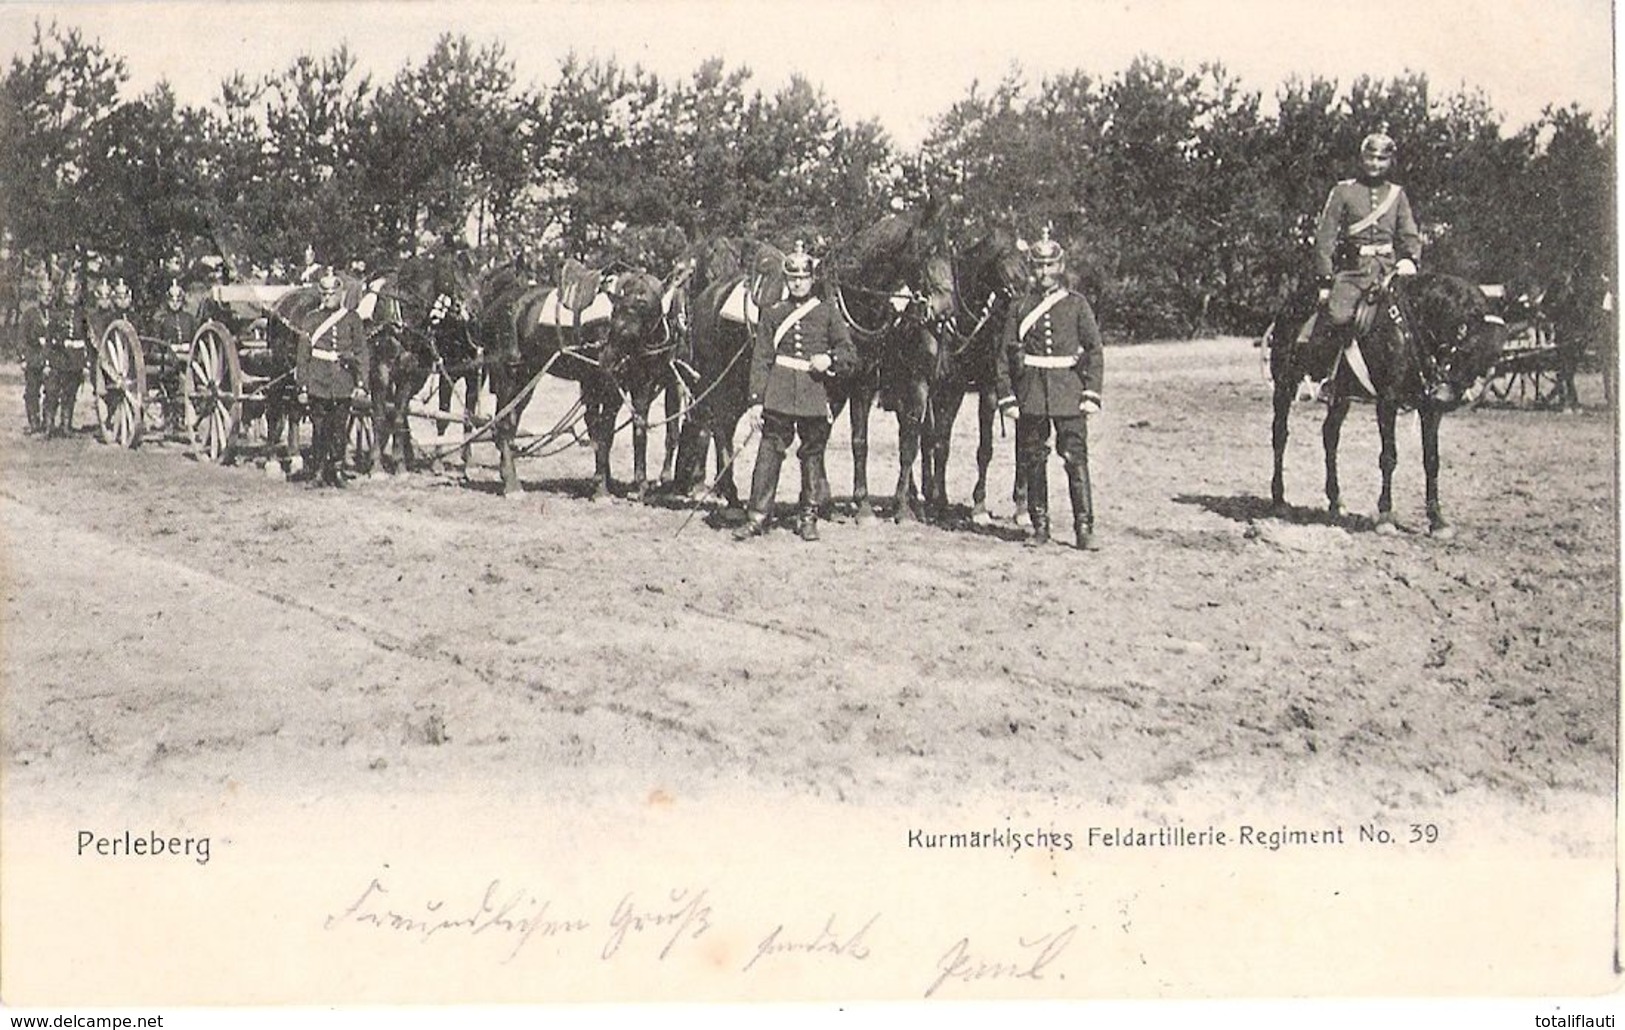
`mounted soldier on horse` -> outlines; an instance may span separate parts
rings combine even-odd
[[[1444,539],[1454,535],[1442,512],[1438,491],[1440,420],[1478,390],[1506,343],[1506,327],[1477,286],[1459,277],[1419,272],[1420,240],[1408,202],[1397,185],[1385,181],[1395,148],[1386,133],[1368,135],[1361,148],[1362,178],[1337,184],[1322,214],[1314,259],[1322,309],[1303,291],[1290,298],[1265,334],[1274,386],[1272,500],[1284,511],[1284,458],[1291,408],[1300,379],[1322,379],[1321,398],[1330,405],[1323,427],[1328,507],[1336,517],[1344,513],[1335,459],[1341,430],[1353,397],[1374,400],[1381,440],[1379,466],[1383,477],[1375,528],[1381,533],[1395,532],[1390,485],[1397,462],[1395,423],[1401,409],[1419,412],[1430,531]],[[1332,258],[1341,253],[1344,267],[1334,268]]]

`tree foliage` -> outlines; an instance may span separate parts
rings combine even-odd
[[[1215,63],[1187,69],[1144,55],[1107,79],[1075,71],[1030,82],[1017,65],[990,86],[977,82],[939,116],[919,149],[904,154],[875,122],[849,120],[815,82],[797,76],[770,94],[755,86],[751,70],[712,59],[673,81],[614,61],[568,57],[545,87],[522,86],[503,47],[449,34],[387,82],[373,83],[347,48],[298,57],[274,75],[229,77],[207,108],[182,107],[165,83],[132,98],[124,62],[79,31],[37,24],[31,49],[13,59],[0,86],[0,228],[13,250],[63,263],[93,248],[110,254],[136,284],[156,285],[171,254],[228,250],[240,275],[257,266],[297,270],[308,244],[324,262],[384,264],[424,249],[464,241],[495,257],[523,254],[544,266],[568,255],[666,265],[692,241],[721,232],[775,240],[849,237],[896,206],[952,197],[962,239],[1000,225],[1030,239],[1048,226],[1064,244],[1109,333],[1132,339],[1255,331],[1306,270],[1312,223],[1334,181],[1352,174],[1359,139],[1385,124],[1401,145],[1395,177],[1406,185],[1426,236],[1425,265],[1485,281],[1594,282],[1615,275],[1613,121],[1575,108],[1549,108],[1536,123],[1510,133],[1481,92],[1436,93],[1423,74],[1348,82],[1291,78],[1266,99]]]

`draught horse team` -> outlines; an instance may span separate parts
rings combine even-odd
[[[314,429],[312,485],[343,486],[346,444],[365,437],[368,468],[408,468],[417,456],[407,422],[414,400],[433,377],[438,384],[437,428],[463,422],[458,448],[466,472],[471,442],[487,438],[500,452],[500,492],[519,493],[516,456],[577,445],[581,421],[596,455],[591,496],[610,495],[610,454],[618,427],[632,426],[635,497],[647,496],[647,432],[661,426],[668,446],[659,480],[703,501],[714,495],[745,512],[734,539],[757,540],[774,526],[779,474],[793,443],[801,477],[794,533],[809,542],[838,510],[825,469],[825,448],[843,407],[850,417],[853,478],[847,511],[860,523],[876,516],[867,488],[868,418],[876,399],[898,419],[898,469],[892,517],[953,522],[944,473],[953,423],[966,392],[978,392],[980,433],[970,525],[987,525],[986,492],[995,418],[1014,420],[1016,521],[1033,547],[1051,542],[1050,436],[1064,468],[1074,548],[1086,553],[1102,546],[1087,430],[1104,406],[1104,346],[1093,307],[1066,266],[1066,250],[1047,225],[1030,245],[1002,228],[956,246],[943,206],[928,201],[833,244],[714,236],[688,248],[663,276],[636,264],[567,261],[555,282],[543,282],[521,261],[477,271],[463,251],[405,259],[397,270],[369,279],[312,263],[301,286],[266,306],[261,320],[272,384],[254,400],[272,446],[286,424],[285,467],[299,474],[298,422],[309,417]],[[1274,385],[1272,504],[1289,517],[1283,470],[1290,410],[1302,382],[1314,383],[1327,410],[1323,431],[1327,507],[1344,516],[1336,448],[1352,400],[1373,401],[1381,439],[1377,532],[1392,532],[1396,419],[1406,409],[1420,415],[1429,532],[1450,536],[1438,490],[1440,419],[1474,395],[1506,347],[1507,331],[1478,288],[1465,280],[1420,269],[1422,238],[1404,188],[1388,179],[1396,145],[1383,129],[1362,140],[1356,177],[1335,184],[1320,215],[1310,265],[1263,335]],[[49,440],[73,430],[75,397],[88,371],[95,391],[109,381],[99,340],[111,323],[130,324],[130,286],[77,268],[40,282],[21,319],[27,433]],[[180,362],[201,322],[230,317],[217,289],[198,303],[174,280],[140,338],[153,360]],[[548,433],[521,433],[519,421],[540,382],[550,375],[579,383],[580,400]],[[747,501],[734,483],[740,422],[759,443]],[[477,401],[488,383],[496,411],[480,419]],[[464,413],[452,416],[453,386],[461,383]],[[715,448],[715,474],[706,485],[706,459]],[[667,399],[662,418],[651,416],[658,396]]]

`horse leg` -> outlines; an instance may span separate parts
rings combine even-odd
[[[672,484],[677,477],[677,463],[681,434],[689,420],[682,413],[683,391],[683,382],[680,374],[673,365],[669,370],[669,377],[664,390],[664,458],[659,482],[662,486]]]
[[[716,459],[717,469],[716,492],[723,497],[729,508],[743,508],[744,504],[738,490],[734,474],[737,451],[734,442],[739,417],[736,413],[722,418],[720,424],[710,431],[716,443]],[[701,454],[701,467],[703,467],[704,450]]]
[[[1392,477],[1397,464],[1396,422],[1397,418],[1397,404],[1380,398],[1377,403],[1377,416],[1381,445],[1379,457],[1382,484],[1377,507],[1376,530],[1379,534],[1388,535],[1396,532],[1392,511]]]
[[[492,436],[498,451],[501,485],[500,492],[503,497],[518,497],[522,490],[516,467],[513,441],[524,404],[513,404],[513,409],[492,425]],[[517,369],[509,366],[503,366],[493,373],[493,385],[499,412],[512,404],[517,388]]]
[[[869,499],[867,484],[868,430],[869,410],[874,398],[874,388],[867,384],[856,384],[848,390],[849,418],[853,463],[854,501],[857,522],[864,523],[874,517],[875,513]]]
[[[646,389],[631,393],[633,409],[632,429],[634,469],[634,497],[639,504],[645,503],[647,491],[647,462],[648,418],[654,399],[653,392]]]
[[[991,389],[984,388],[977,393],[978,442],[975,454],[977,474],[972,493],[972,509],[971,514],[973,522],[984,522],[988,520],[987,497],[987,487],[988,471],[994,455],[993,426],[997,411],[996,399]]]
[[[287,444],[287,451],[289,458],[289,478],[302,474],[304,467],[302,436],[302,427],[305,415],[305,408],[296,402],[286,406]]]
[[[1297,388],[1296,381],[1286,374],[1276,379],[1273,394],[1273,420],[1272,424],[1273,468],[1271,491],[1272,506],[1277,517],[1286,514],[1289,510],[1284,494],[1284,458],[1289,436],[1290,412],[1296,396]]]
[[[706,461],[711,449],[713,432],[709,422],[710,415],[686,418],[681,430],[677,463],[676,486],[679,491],[693,497],[698,496],[703,491],[706,480]]]
[[[948,465],[952,442],[952,432],[965,397],[960,388],[956,387],[947,391],[947,395],[939,400],[933,399],[931,443],[933,474],[933,486],[927,501],[945,517],[948,511],[949,503],[946,481]],[[983,506],[985,511],[985,482],[983,488]]]
[[[455,380],[445,375],[436,373],[436,410],[443,413],[449,411],[454,392]],[[430,465],[431,471],[438,473],[442,467],[442,448],[444,435],[451,421],[444,417],[437,417],[435,421],[436,431],[436,447]]]
[[[612,390],[607,395],[597,390],[591,392],[586,405],[589,435],[594,447],[595,464],[594,481],[590,497],[594,502],[611,497],[610,456],[613,440],[614,422],[619,409],[619,394]]]
[[[460,447],[460,458],[462,465],[460,475],[466,479],[471,463],[472,437],[474,433],[479,407],[479,398],[482,381],[482,372],[478,367],[464,374],[462,380],[464,388],[463,421],[463,441]],[[511,427],[517,432],[518,417],[516,413]],[[498,403],[496,410],[500,411],[503,405]]]
[[[1325,461],[1325,490],[1328,503],[1328,510],[1336,519],[1346,516],[1346,509],[1341,499],[1337,468],[1337,453],[1341,429],[1349,409],[1349,398],[1339,395],[1328,409],[1322,428],[1323,446]]]
[[[922,383],[910,388],[910,396],[904,398],[897,411],[899,443],[899,470],[895,493],[895,522],[919,521],[919,514],[914,507],[917,497],[914,475],[914,467],[920,452],[920,444],[923,433],[924,395],[925,387]]]
[[[1454,538],[1455,532],[1444,516],[1439,498],[1438,479],[1440,468],[1439,431],[1443,413],[1426,404],[1419,412],[1422,440],[1423,463],[1426,483],[1426,506],[1431,534],[1440,539],[1449,540]]]

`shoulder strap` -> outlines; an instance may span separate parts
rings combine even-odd
[[[819,297],[810,297],[790,312],[775,330],[773,338],[774,346],[778,345],[789,330],[807,314],[819,305],[820,301]]]
[[[1064,288],[1048,295],[1023,318],[1019,326],[1018,339],[1024,340],[1031,329],[1043,315],[1062,299],[1069,295],[1069,291]]]
[[[1348,227],[1349,235],[1357,234],[1375,225],[1383,215],[1393,208],[1401,192],[1401,188],[1396,184],[1390,183],[1388,191],[1384,198],[1373,211]]]

